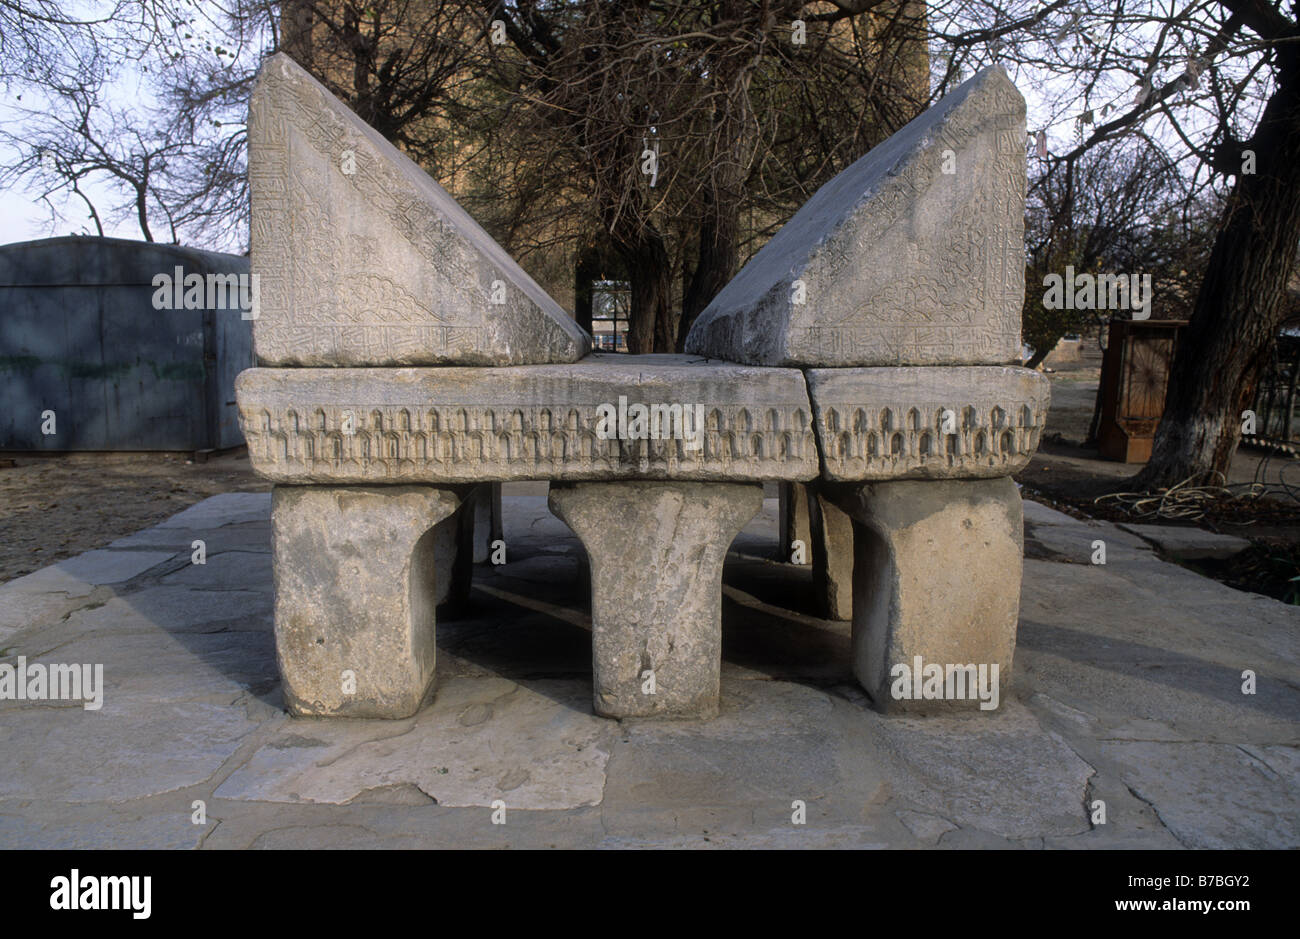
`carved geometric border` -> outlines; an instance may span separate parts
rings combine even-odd
[[[915,367],[850,370],[815,370],[810,376],[810,393],[825,479],[837,481],[900,479],[985,478],[1012,475],[1028,464],[1040,441],[1050,395],[1050,384],[1040,375],[1022,368],[977,367]],[[918,387],[916,377],[932,372],[936,380],[931,388]]]
[[[741,480],[808,480],[816,477],[819,466],[810,408],[799,373],[789,372],[774,395],[787,400],[763,401],[742,377],[751,369],[739,369],[733,394],[720,387],[715,368],[689,368],[703,384],[684,379],[647,383],[644,396],[624,380],[601,387],[598,368],[548,397],[522,393],[502,402],[516,367],[492,369],[258,369],[243,373],[238,390],[240,420],[255,472],[274,481],[294,483],[423,482],[429,483],[524,480],[587,480],[615,478]],[[701,447],[692,451],[683,439],[605,439],[597,435],[599,403],[616,404],[621,391],[632,404],[702,404],[705,416]],[[363,373],[371,390],[358,393],[355,373]],[[534,375],[550,366],[533,366]]]

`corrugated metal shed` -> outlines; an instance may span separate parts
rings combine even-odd
[[[0,450],[179,450],[218,449],[241,445],[233,387],[238,372],[253,365],[251,322],[237,309],[211,308],[206,289],[200,309],[155,309],[155,276],[182,274],[249,275],[248,258],[175,246],[98,237],[70,236],[0,246]],[[42,433],[48,411],[55,412],[54,434]]]

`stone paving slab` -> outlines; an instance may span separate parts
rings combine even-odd
[[[434,704],[412,719],[396,722],[388,734],[378,738],[368,721],[293,720],[214,791],[217,798],[272,802],[307,802],[345,804],[373,790],[402,786],[425,802],[447,806],[484,806],[501,797],[517,809],[567,809],[600,803],[605,779],[605,766],[617,727],[586,712],[588,703],[573,694],[573,684],[559,681],[529,688],[504,679],[459,679],[440,687]]]
[[[1249,548],[1252,544],[1246,539],[1193,527],[1149,524],[1119,524],[1121,528],[1144,539],[1158,547],[1166,556],[1179,560],[1217,559],[1229,559]]]
[[[170,559],[173,554],[164,552],[125,552],[100,549],[87,552],[0,585],[0,640],[32,623],[50,616],[60,615],[81,604],[70,601],[86,601],[98,587],[122,583]]]
[[[710,722],[609,722],[592,714],[587,564],[578,540],[546,510],[546,496],[507,484],[504,503],[508,564],[478,566],[468,611],[438,621],[439,693],[433,704],[408,721],[292,719],[283,712],[270,620],[269,493],[216,497],[118,544],[0,587],[0,595],[38,600],[0,648],[0,663],[98,663],[104,666],[103,707],[89,712],[77,701],[0,701],[0,847],[325,848],[343,847],[862,848],[1300,847],[1300,609],[1242,593],[1161,560],[1148,543],[1108,523],[1086,523],[1026,502],[1026,561],[1014,680],[997,713],[894,718],[876,713],[849,673],[849,625],[814,617],[810,571],[770,560],[777,548],[775,498],[737,538],[724,575],[722,692],[719,718]],[[191,565],[190,535],[208,542],[207,566]],[[1107,564],[1091,564],[1092,541],[1108,543]],[[1106,822],[1094,825],[1089,805],[1105,802]],[[1255,694],[1241,693],[1245,669],[1256,673]]]

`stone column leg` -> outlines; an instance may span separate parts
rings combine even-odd
[[[453,609],[460,610],[468,604],[472,585],[475,548],[475,536],[479,507],[472,499],[464,503],[455,518],[457,525],[457,549],[451,572],[451,584],[447,600]]]
[[[1018,489],[1010,478],[988,480],[892,481],[827,489],[838,505],[856,521],[852,637],[854,674],[880,710],[924,712],[952,708],[991,710],[1010,686],[1022,574],[1023,512]],[[929,665],[943,670],[941,684]],[[907,685],[898,666],[906,666]],[[980,679],[987,694],[980,698]],[[976,666],[973,671],[955,666]]]
[[[289,710],[296,715],[402,718],[416,713],[434,683],[437,525],[454,513],[461,500],[456,491],[425,486],[274,486],[272,515],[277,657]]]
[[[482,484],[476,488],[474,499],[475,522],[473,537],[473,564],[484,564],[490,562],[492,542],[503,538],[501,482]]]
[[[458,612],[467,605],[472,587],[474,544],[477,520],[487,505],[479,506],[479,493],[486,490],[486,485],[481,485],[467,494],[454,514],[440,522],[435,528],[434,539],[435,583],[435,603],[439,608],[446,604],[447,612]]]
[[[802,542],[804,563],[811,563],[808,487],[800,483],[782,482],[778,484],[779,528],[779,537],[778,560],[784,563],[792,563],[796,542]]]
[[[435,525],[433,531],[433,546],[432,557],[434,565],[433,581],[435,606],[441,606],[450,601],[455,582],[461,545],[461,523],[467,511],[472,511],[472,506],[465,501],[458,510]]]
[[[832,620],[852,620],[852,585],[854,558],[853,524],[851,519],[816,487],[808,487],[809,521],[814,588],[819,616]]]
[[[502,482],[489,483],[490,489],[490,521],[489,544],[504,540],[503,500],[502,495]]]
[[[762,487],[758,483],[638,482],[551,484],[549,506],[582,540],[591,564],[594,708],[599,715],[618,718],[651,716],[709,718],[717,714],[720,685],[721,643],[721,579],[724,557],[737,532],[762,509]],[[653,694],[647,693],[653,678]]]

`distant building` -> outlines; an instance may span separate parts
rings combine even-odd
[[[232,383],[240,371],[253,365],[250,314],[240,308],[256,285],[250,281],[248,258],[162,244],[86,236],[70,236],[0,246],[0,449],[32,451],[224,449],[242,444]]]

